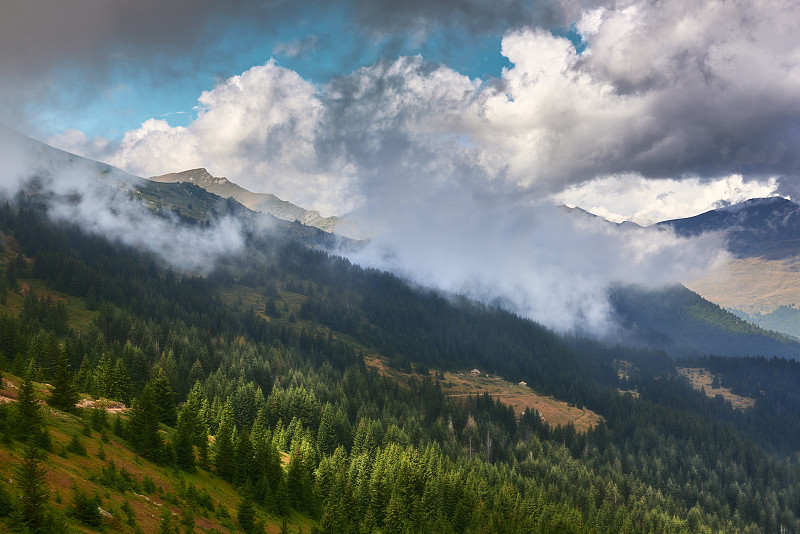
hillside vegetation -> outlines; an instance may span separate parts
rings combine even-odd
[[[725,385],[734,391],[759,389],[753,409],[743,412],[694,390],[663,352],[606,346],[587,339],[561,337],[536,324],[501,310],[417,288],[387,274],[363,269],[282,238],[251,234],[247,257],[230,258],[207,277],[180,275],[162,267],[152,257],[70,227],[56,227],[33,200],[23,197],[0,207],[4,309],[0,316],[0,362],[10,402],[0,403],[0,529],[21,532],[281,532],[545,532],[800,532],[800,468],[788,458],[800,448],[796,410],[775,410],[771,398],[794,403],[788,382],[766,383],[781,369],[796,370],[794,361],[743,359],[718,372],[724,383],[759,367],[762,382]],[[530,408],[520,413],[489,395],[448,396],[442,374],[478,366],[513,383],[524,380],[533,391],[599,414],[603,420],[579,433],[573,425],[555,426]],[[74,407],[80,395],[107,398],[130,408],[117,416]],[[368,353],[409,378],[386,377],[365,364]],[[631,362],[626,375],[619,377],[615,360]],[[618,389],[635,390],[640,396],[620,395]],[[774,416],[763,418],[764,400]],[[697,367],[723,366],[715,360]]]

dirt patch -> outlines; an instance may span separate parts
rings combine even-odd
[[[578,431],[585,431],[602,421],[603,417],[588,409],[577,407],[551,397],[540,395],[522,383],[512,383],[499,376],[482,374],[477,376],[472,375],[469,369],[458,373],[445,372],[442,384],[445,395],[452,397],[478,396],[486,393],[505,404],[513,407],[517,415],[521,415],[527,408],[535,409],[545,421],[554,426],[573,424]],[[365,356],[365,363],[376,370],[382,375],[392,378],[405,386],[411,375],[389,367],[383,359],[376,354]],[[431,373],[436,374],[438,370],[431,370]]]
[[[755,399],[734,394],[729,388],[719,387],[714,389],[712,386],[715,376],[708,370],[704,368],[677,368],[677,371],[682,375],[687,377],[692,385],[697,390],[704,391],[707,397],[713,398],[720,394],[726,400],[731,403],[733,407],[742,410],[752,408],[755,403]]]
[[[486,393],[506,404],[512,406],[518,415],[524,412],[526,408],[534,409],[541,415],[543,420],[554,426],[559,425],[573,424],[578,431],[585,431],[593,427],[603,420],[602,416],[586,408],[579,408],[557,399],[539,394],[526,386],[509,382],[498,376],[491,375],[475,376],[467,371],[455,373],[446,372],[443,385],[447,395],[452,396],[482,395]]]
[[[111,414],[125,413],[130,409],[120,402],[107,399],[99,399],[83,398],[77,403],[76,407],[80,408],[99,409],[103,409]]]

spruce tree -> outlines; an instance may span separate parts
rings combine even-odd
[[[195,470],[195,462],[193,444],[193,417],[186,405],[178,418],[177,428],[175,432],[172,444],[175,456],[176,465],[183,470],[191,472]]]
[[[145,458],[153,461],[160,458],[162,446],[162,441],[158,433],[158,412],[149,392],[145,391],[140,398],[133,401],[129,415],[127,434],[134,450]]]
[[[222,419],[216,435],[214,450],[214,465],[219,476],[225,480],[232,481],[236,473],[235,454],[233,436],[235,429],[233,421],[233,413],[232,406],[229,400],[226,404],[222,415]]]
[[[73,411],[79,399],[79,395],[74,386],[72,376],[68,369],[68,360],[65,352],[62,351],[59,356],[57,366],[56,374],[53,383],[53,389],[50,397],[47,402],[52,406],[65,411]]]
[[[26,379],[21,386],[19,392],[17,406],[17,422],[16,426],[18,435],[22,441],[28,440],[38,434],[41,428],[43,422],[42,417],[37,399],[36,399],[32,381]]]
[[[149,391],[157,411],[158,421],[166,424],[170,426],[174,426],[177,419],[177,411],[175,401],[175,396],[166,373],[160,366],[156,371],[154,376],[148,383],[145,389]]]
[[[17,484],[19,490],[18,511],[21,522],[32,532],[42,532],[45,524],[45,507],[49,494],[45,481],[45,470],[40,465],[40,449],[28,443],[25,449],[21,464],[16,468]]]
[[[255,512],[252,494],[248,488],[244,493],[244,494],[238,506],[237,515],[237,521],[241,530],[246,533],[251,533],[255,531]]]
[[[235,446],[235,471],[234,482],[238,485],[243,485],[250,480],[253,474],[253,464],[254,454],[249,432],[246,428],[237,435]]]

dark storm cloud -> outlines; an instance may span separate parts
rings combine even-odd
[[[117,1],[97,0],[7,0],[0,9],[0,90],[5,98],[0,110],[0,118],[11,124],[26,120],[21,104],[58,101],[61,105],[81,107],[87,100],[98,97],[111,67],[147,72],[153,83],[171,83],[176,77],[193,73],[197,67],[209,61],[210,55],[235,54],[238,50],[224,51],[219,41],[231,27],[268,29],[300,13],[301,8],[313,9],[317,2],[303,4],[280,0],[253,2],[245,0],[121,0]],[[55,75],[68,73],[69,87],[57,86]]]

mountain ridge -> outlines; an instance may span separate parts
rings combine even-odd
[[[202,188],[223,198],[232,197],[253,211],[258,211],[291,222],[298,221],[304,225],[313,226],[327,232],[334,233],[339,220],[338,216],[322,217],[318,211],[306,209],[281,199],[271,193],[255,193],[244,188],[224,177],[215,177],[204,168],[197,168],[184,171],[149,177],[151,181],[163,183],[190,182]]]

